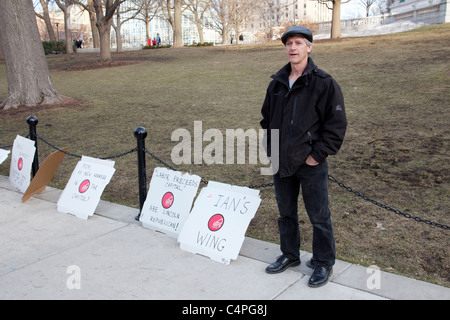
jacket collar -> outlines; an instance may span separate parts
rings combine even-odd
[[[285,85],[289,88],[289,76],[292,70],[290,62],[281,69],[278,72],[271,76],[271,78]],[[309,56],[308,58],[308,62],[306,67],[302,75],[295,83],[293,87],[297,85],[296,84],[300,83],[304,83],[306,86],[308,83],[308,79],[313,72],[313,70],[317,69],[317,67],[313,61]]]

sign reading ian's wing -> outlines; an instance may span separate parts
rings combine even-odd
[[[210,257],[211,259],[225,264],[229,264],[231,259],[236,260],[240,251],[245,237],[245,233],[251,220],[254,216],[260,204],[259,190],[255,190],[243,187],[238,187],[210,181],[207,187],[203,188],[200,193],[195,202],[194,207],[178,237],[178,241],[182,250],[200,254]]]
[[[57,210],[61,212],[73,214],[82,219],[87,220],[89,216],[92,216],[100,200],[100,198],[105,188],[111,179],[115,171],[114,167],[115,161],[104,160],[83,156],[81,161],[79,161],[59,199],[57,205]]]
[[[31,178],[31,169],[36,149],[35,146],[35,142],[29,139],[17,135],[13,145],[9,177],[10,183],[18,189],[24,194],[30,184]]]
[[[150,184],[147,198],[145,202],[140,216],[140,220],[145,228],[162,232],[172,237],[177,238],[189,214],[195,196],[202,179],[198,176],[171,170],[164,168],[155,168]]]

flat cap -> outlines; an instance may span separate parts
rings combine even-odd
[[[286,45],[286,41],[289,36],[298,35],[299,35],[311,42],[313,42],[313,36],[311,31],[309,28],[302,26],[292,26],[283,34],[281,39],[284,45]]]

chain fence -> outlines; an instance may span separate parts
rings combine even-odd
[[[417,222],[424,223],[428,225],[446,230],[450,230],[450,226],[425,219],[406,213],[375,200],[360,192],[355,190],[344,183],[340,181],[330,174],[329,173],[328,179],[344,189],[358,197],[375,205],[381,208],[394,213],[405,218],[411,219]],[[80,158],[83,156],[81,155],[71,153],[64,150],[49,142],[34,131],[34,136],[38,139],[50,147],[69,156]],[[177,169],[160,158],[143,146],[143,153],[148,154],[153,159],[170,170],[177,171]],[[100,158],[98,159],[107,160],[116,159],[140,151],[139,146],[130,150],[118,154]],[[247,187],[253,189],[259,189],[274,186],[273,182],[269,183],[248,185]],[[0,149],[11,149],[14,145],[7,145],[5,146],[0,146]],[[208,184],[208,180],[201,179],[202,183]],[[26,137],[32,136],[31,134]],[[147,186],[140,186],[143,187]]]

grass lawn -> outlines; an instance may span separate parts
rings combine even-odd
[[[78,100],[67,105],[0,111],[0,146],[12,144],[16,134],[27,136],[26,117],[32,114],[38,117],[37,134],[59,147],[68,147],[71,153],[102,157],[127,151],[135,147],[134,128],[144,126],[149,133],[146,143],[147,148],[171,165],[171,150],[179,142],[170,140],[174,129],[185,128],[193,134],[194,121],[202,121],[202,131],[213,128],[225,133],[226,129],[259,129],[260,110],[271,75],[287,63],[281,42],[262,45],[146,50],[113,54],[113,63],[98,64],[98,54],[83,54],[48,56],[48,62],[53,82],[59,93]],[[314,43],[312,57],[317,65],[332,75],[339,83],[344,94],[349,125],[343,147],[338,155],[329,158],[330,174],[355,189],[378,201],[412,215],[450,226],[449,204],[450,40],[450,23],[398,34],[334,40],[322,40]],[[330,196],[338,258],[366,266],[376,265],[384,270],[450,287],[450,231],[414,221],[375,206],[330,182]],[[260,175],[260,165],[203,164],[177,165],[180,170],[195,173],[205,179],[240,185],[248,185],[272,182],[270,177]],[[116,159],[116,173],[103,194],[103,199],[138,208],[138,187],[136,153]],[[278,243],[277,210],[272,187],[261,189],[262,204],[246,235]],[[51,185],[63,190],[78,159],[66,156]],[[300,214],[302,249],[311,252],[312,230],[301,201]],[[4,62],[0,64],[0,97],[6,97],[8,89]],[[39,141],[40,162],[54,150]],[[161,165],[147,157],[149,179],[153,168]],[[9,175],[9,165],[8,160],[0,166],[0,174]]]

